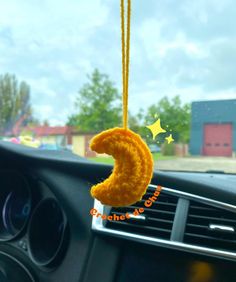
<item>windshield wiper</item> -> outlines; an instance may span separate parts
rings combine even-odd
[[[225,172],[221,170],[208,170],[204,172],[208,173],[219,174],[225,174]]]

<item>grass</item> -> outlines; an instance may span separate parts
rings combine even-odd
[[[92,161],[93,161],[106,164],[114,164],[114,160],[113,158],[109,156],[110,157],[98,157],[88,158]],[[167,160],[177,158],[174,156],[164,156],[160,153],[153,153],[152,156],[153,154],[153,159],[154,161],[163,160]]]
[[[114,164],[114,159],[111,157],[91,157],[93,158],[88,158],[92,161],[106,164]]]
[[[163,160],[167,160],[174,159],[177,157],[175,156],[166,156],[161,154],[163,153],[154,153],[152,154],[153,156],[154,161]]]

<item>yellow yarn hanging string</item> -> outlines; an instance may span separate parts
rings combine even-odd
[[[123,87],[122,91],[123,95],[123,126],[126,130],[128,126],[128,94],[129,86],[129,70],[130,50],[130,30],[131,10],[131,0],[127,0],[128,3],[127,8],[127,24],[126,39],[125,36],[125,25],[124,0],[121,0],[121,37],[122,57],[122,77]]]
[[[97,135],[91,140],[90,147],[92,150],[98,153],[105,153],[111,155],[115,160],[114,168],[110,176],[102,182],[91,187],[91,195],[105,205],[113,206],[117,207],[126,206],[133,204],[140,200],[145,193],[148,185],[151,181],[153,170],[153,161],[151,153],[145,142],[141,138],[139,135],[128,129],[128,98],[130,49],[131,0],[127,0],[127,11],[126,36],[125,35],[125,13],[124,0],[121,0],[120,4],[121,10],[121,36],[122,58],[122,81],[123,103],[123,128],[114,128],[106,130]]]

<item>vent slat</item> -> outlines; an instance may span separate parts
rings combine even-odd
[[[207,239],[214,240],[219,242],[223,242],[235,244],[236,242],[236,240],[229,240],[220,238],[216,238],[212,236],[208,236],[196,234],[189,233],[185,233],[186,237],[187,236],[198,238]]]
[[[158,205],[172,207],[176,207],[176,203],[162,202],[158,200],[152,204],[154,205]],[[142,200],[138,203],[143,204],[144,204],[146,200]]]
[[[208,210],[213,211],[215,211],[215,209],[210,207],[206,207],[196,206],[192,206],[191,205],[190,210],[196,210],[194,209],[199,210],[200,209],[201,210],[205,210],[210,211]]]
[[[173,215],[175,214],[175,211],[160,210],[159,209],[149,208],[144,207],[147,213],[151,213],[155,214],[156,212],[156,214],[163,213]],[[133,207],[135,208],[139,208],[141,207],[135,206]]]
[[[194,201],[190,201],[189,213],[187,220],[185,233],[184,238],[184,242],[187,243],[205,247],[212,248],[220,250],[232,251],[236,251],[236,232],[232,231],[236,227],[236,213],[231,212],[222,208],[215,207],[207,204],[201,203]],[[210,229],[210,224],[214,224],[220,226],[215,230]],[[233,229],[230,231],[223,230],[224,227],[228,227]]]
[[[187,226],[188,227],[192,227],[201,228],[208,229],[206,225],[202,225],[194,224],[187,223],[186,227]]]
[[[214,221],[227,222],[235,223],[236,221],[236,220],[224,218],[215,217],[209,216],[211,217],[206,216],[202,216],[194,215],[189,214],[190,219],[191,218],[204,219],[205,219],[209,221],[214,220]]]
[[[163,213],[173,215],[175,214],[175,211],[168,211],[164,209],[163,211],[160,207],[159,209],[157,208],[148,208],[144,206],[141,206],[145,209],[145,213]],[[122,212],[120,213],[132,212],[136,209],[138,209],[141,207],[136,205],[133,205],[129,207],[125,207],[121,209],[120,208],[118,209],[112,209],[111,213]]]
[[[164,219],[149,217],[148,216],[148,220],[150,220],[160,222],[172,224],[173,222],[174,221]]]
[[[173,203],[177,203],[177,199],[172,199],[170,196],[166,197],[162,196],[158,196],[156,201],[159,202]],[[142,199],[145,200],[146,200],[153,196],[153,194],[149,193],[150,194],[145,194]],[[163,193],[162,191],[161,193]]]
[[[151,216],[146,215],[148,214],[147,213],[143,214],[143,215],[147,217],[147,220],[152,221],[167,223],[171,224],[174,222],[171,220],[164,219],[160,218],[156,218]],[[112,215],[116,214],[117,215],[122,215],[125,213],[119,212],[114,212],[112,210],[110,214]]]
[[[119,208],[112,208],[110,212],[111,215],[117,214],[118,215],[124,214],[128,212],[132,214],[135,210],[135,209],[144,208],[144,212],[142,214],[146,219],[131,218],[124,221],[107,221],[106,227],[122,231],[150,236],[163,239],[170,239],[171,232],[177,204],[179,198],[175,196],[166,195],[164,191],[161,192],[156,201],[152,203],[151,207],[145,207],[144,203],[148,198],[153,196],[154,189],[148,188],[147,192],[139,202],[131,206]]]
[[[155,231],[168,232],[169,234],[170,230],[165,229],[161,228],[158,228],[149,226],[141,225],[137,225],[134,227],[139,228],[143,230],[150,230]],[[121,221],[117,221],[116,224],[121,225],[130,226],[130,223]]]

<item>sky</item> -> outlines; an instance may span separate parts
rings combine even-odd
[[[97,68],[103,73],[107,74],[121,92],[121,57],[120,34],[120,0],[26,0],[22,1],[14,0],[0,0],[0,74],[9,73],[15,74],[19,81],[24,80],[31,86],[31,100],[35,116],[42,121],[46,119],[53,125],[62,125],[67,121],[67,117],[76,111],[74,104],[79,90],[87,80],[87,75]],[[164,96],[172,97],[179,94],[184,102],[203,100],[224,99],[236,98],[236,30],[235,26],[236,16],[236,6],[233,0],[132,0],[131,34],[131,53],[129,103],[129,108],[132,113],[136,113],[141,107],[145,110],[152,104],[157,102]]]

